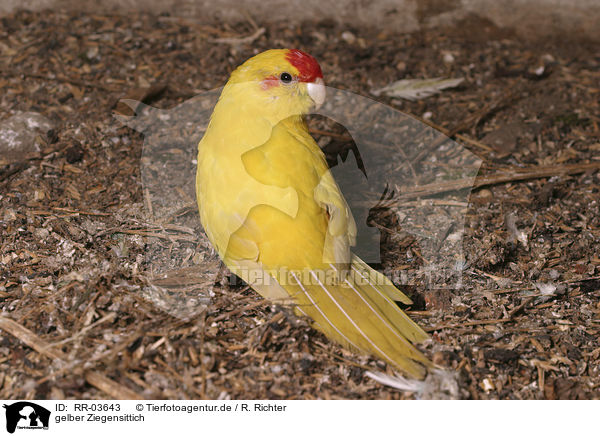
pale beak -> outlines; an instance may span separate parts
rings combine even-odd
[[[307,83],[307,91],[309,95],[314,102],[317,109],[322,105],[325,99],[326,95],[326,89],[322,78],[318,78],[313,82]]]

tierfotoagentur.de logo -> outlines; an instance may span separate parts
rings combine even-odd
[[[25,401],[21,401],[8,405],[4,404],[6,419],[6,429],[8,433],[14,433],[16,429],[23,430],[48,429],[51,412],[45,408],[34,403]]]

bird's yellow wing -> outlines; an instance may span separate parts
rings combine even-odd
[[[218,103],[206,133],[199,145],[196,190],[201,220],[207,235],[217,250],[221,257],[225,256],[231,235],[243,225],[252,208],[258,205],[270,205],[291,216],[296,215],[298,207],[297,193],[291,187],[281,187],[275,184],[265,184],[248,173],[242,156],[268,142],[274,128],[269,120],[258,117],[252,124],[241,126],[235,123],[228,123],[229,118],[221,115],[235,103],[225,100]],[[236,106],[229,111],[235,113],[254,109]],[[251,258],[252,253],[238,255],[239,258]],[[246,250],[253,250],[250,245]]]

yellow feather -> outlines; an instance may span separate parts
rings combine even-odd
[[[388,279],[351,254],[350,247],[355,243],[356,228],[351,212],[328,168],[324,155],[310,135],[302,117],[313,105],[306,84],[300,81],[265,87],[263,79],[278,76],[285,71],[297,77],[300,73],[286,58],[288,50],[270,50],[252,58],[233,72],[215,108],[206,132],[199,145],[196,188],[201,220],[209,238],[228,267],[245,280],[264,297],[280,303],[293,304],[296,311],[313,319],[317,327],[331,338],[347,346],[375,354],[413,377],[422,378],[431,362],[412,345],[425,339],[428,335],[400,310],[394,301],[411,302]]]

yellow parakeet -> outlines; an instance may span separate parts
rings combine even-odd
[[[325,88],[320,67],[314,58],[298,49],[268,50],[249,59],[232,73],[219,98],[204,136],[199,144],[196,189],[201,221],[207,235],[226,265],[264,297],[278,303],[292,305],[297,313],[310,317],[318,329],[345,346],[373,353],[413,377],[423,378],[430,361],[412,345],[429,337],[396,305],[395,301],[411,304],[410,300],[384,276],[353,255],[350,249],[356,238],[356,227],[350,210],[329,170],[323,153],[309,133],[303,116],[325,100]]]

